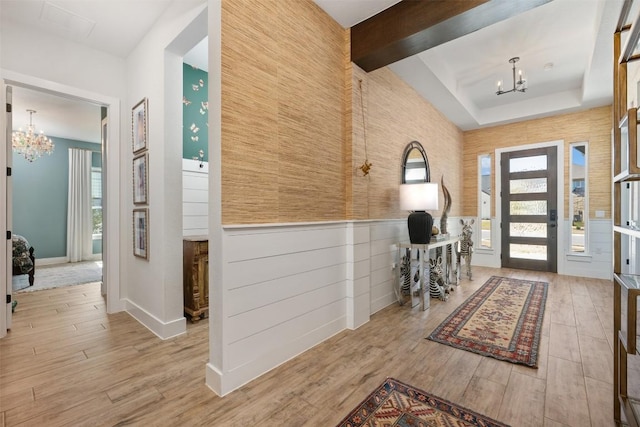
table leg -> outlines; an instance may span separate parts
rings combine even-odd
[[[422,310],[424,311],[430,308],[430,294],[428,289],[429,285],[429,279],[430,269],[428,261],[428,250],[419,251],[421,258],[419,263],[420,289],[419,293],[421,305]]]

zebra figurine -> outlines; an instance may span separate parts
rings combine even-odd
[[[437,257],[437,259],[429,259],[430,271],[430,288],[430,296],[433,298],[438,298],[444,301],[448,299],[449,294],[447,285],[445,284],[444,275],[442,267],[442,257]]]
[[[462,219],[460,221],[462,229],[461,239],[456,246],[456,256],[458,276],[461,272],[461,258],[464,258],[466,268],[466,272],[468,279],[472,281],[471,261],[473,250],[473,242],[471,238],[473,231],[471,225],[474,225],[474,218],[467,222]]]
[[[400,305],[403,305],[404,303],[405,296],[410,294],[411,284],[411,263],[410,258],[407,253],[407,255],[401,257],[400,268],[401,283],[399,289],[396,296]]]

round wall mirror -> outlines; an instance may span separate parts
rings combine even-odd
[[[413,141],[406,146],[403,154],[403,158],[401,176],[401,183],[405,184],[430,182],[430,172],[429,165],[426,153],[422,145],[418,141]]]

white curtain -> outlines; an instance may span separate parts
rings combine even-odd
[[[76,262],[89,259],[92,255],[92,230],[93,232],[91,205],[91,178],[92,152],[87,150],[69,148],[69,176],[68,199],[67,228],[67,256],[70,262]]]

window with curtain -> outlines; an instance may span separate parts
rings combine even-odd
[[[92,178],[91,174],[92,168],[92,151],[75,148],[69,148],[69,175],[67,221],[67,257],[70,262],[77,262],[90,259],[92,255],[92,204],[91,196]]]

